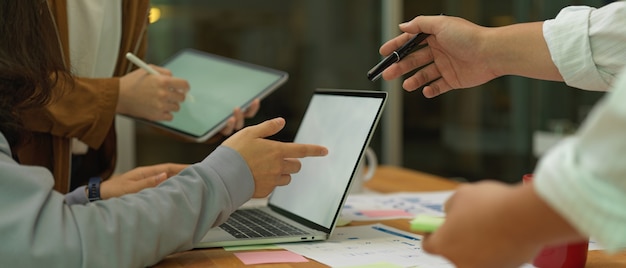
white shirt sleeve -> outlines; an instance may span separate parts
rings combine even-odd
[[[595,108],[579,130],[573,137],[555,146],[539,163],[534,176],[534,186],[539,195],[552,207],[582,233],[594,237],[611,252],[626,248],[626,104],[626,72],[623,72],[613,88]]]
[[[616,75],[620,72],[626,61],[626,50],[623,46],[626,42],[626,1],[618,1],[598,9],[584,6],[573,6],[565,8],[559,13],[555,19],[545,21],[543,27],[544,37],[547,43],[553,60],[567,84],[573,87],[590,90],[606,91],[613,84]]]

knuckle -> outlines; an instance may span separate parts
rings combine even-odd
[[[158,90],[157,92],[157,96],[159,99],[159,100],[163,101],[167,101],[169,97],[169,93],[168,90]]]
[[[319,150],[316,149],[316,146],[312,145],[303,145],[305,146],[300,146],[297,150],[298,155],[302,156],[302,157],[306,156],[310,156],[316,154]]]
[[[430,76],[428,72],[424,70],[419,72],[419,78],[417,82],[424,83],[428,83],[430,80]]]
[[[283,170],[282,165],[276,165],[272,167],[270,172],[275,176],[281,176],[283,174]]]
[[[156,84],[158,87],[163,88],[167,87],[167,82],[165,78],[165,76],[153,76],[151,77],[155,77]]]

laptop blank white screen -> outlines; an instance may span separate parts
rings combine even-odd
[[[289,185],[279,187],[275,189],[269,201],[273,205],[328,228],[333,224],[334,217],[347,190],[351,178],[358,164],[360,156],[368,142],[384,102],[384,98],[359,96],[324,94],[315,93],[312,98],[297,132],[294,142],[298,143],[317,144],[327,147],[329,151],[328,155],[324,157],[312,157],[301,159],[302,167],[299,173],[292,175],[292,179]]]

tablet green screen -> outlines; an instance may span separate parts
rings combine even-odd
[[[162,121],[156,122],[169,129],[200,141],[206,140],[221,129],[236,107],[245,108],[256,98],[263,98],[285,82],[288,76],[285,72],[280,71],[194,50],[188,49],[180,52],[166,62],[163,66],[171,71],[174,76],[189,80],[190,90],[179,111],[175,113],[173,121]]]

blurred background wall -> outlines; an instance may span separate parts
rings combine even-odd
[[[609,1],[523,0],[446,0],[442,1],[396,0],[268,0],[264,1],[252,0],[152,0],[154,21],[149,27],[149,51],[147,60],[158,65],[182,48],[193,48],[285,71],[291,75],[289,81],[261,103],[261,109],[255,118],[247,121],[248,126],[279,115],[287,119],[287,128],[273,138],[288,141],[292,139],[314,88],[334,88],[380,90],[384,87],[380,81],[373,83],[366,79],[366,72],[381,59],[377,49],[386,41],[381,37],[384,6],[392,2],[401,8],[401,21],[407,21],[418,15],[443,14],[462,17],[484,26],[500,26],[518,22],[542,20],[554,17],[565,6],[582,4],[600,7]],[[371,145],[385,164],[394,164],[459,180],[475,181],[487,178],[510,182],[518,181],[522,174],[532,171],[539,155],[549,147],[550,142],[574,131],[603,93],[580,91],[560,83],[542,82],[516,77],[502,77],[476,88],[457,90],[433,99],[425,99],[419,91],[408,93],[397,87],[388,90],[400,97],[399,112],[399,147],[384,153],[385,136],[384,121],[380,124]],[[137,165],[171,162],[193,163],[202,159],[218,144],[196,144],[179,140],[138,122],[135,126],[135,159]],[[386,154],[398,154],[395,158]]]

